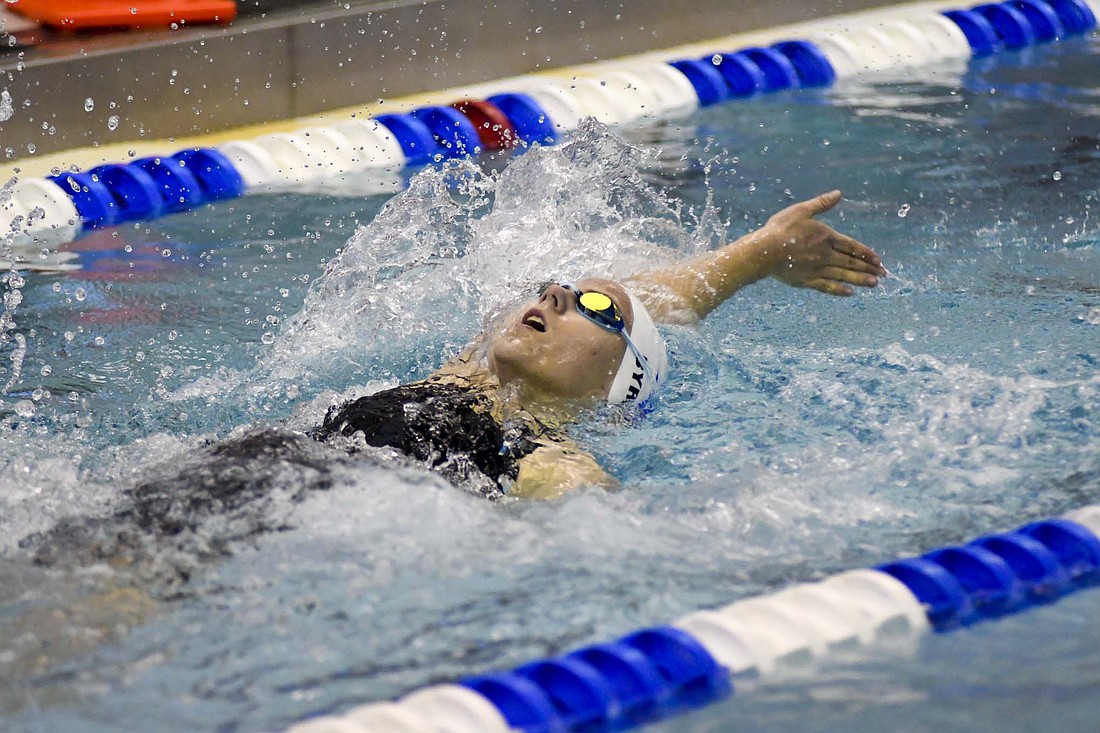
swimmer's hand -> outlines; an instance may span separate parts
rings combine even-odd
[[[741,288],[768,277],[773,277],[791,286],[811,288],[834,295],[847,296],[854,294],[853,286],[872,287],[887,273],[879,257],[872,249],[850,237],[839,233],[814,218],[834,208],[841,199],[840,191],[833,191],[788,207],[773,215],[762,228],[710,252],[706,252],[685,263],[636,275],[628,282],[643,300],[655,319],[666,322],[683,321],[682,313],[693,313],[696,318],[703,318]]]
[[[834,208],[841,199],[841,192],[835,190],[786,208],[772,216],[762,229],[750,236],[760,262],[767,274],[791,286],[810,288],[832,295],[851,296],[854,291],[852,286],[875,287],[879,278],[887,275],[879,256],[869,247],[848,236],[841,234],[813,218]]]

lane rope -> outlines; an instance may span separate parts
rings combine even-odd
[[[1100,584],[1100,507],[1100,503],[1018,528],[865,569],[847,571],[821,581],[795,585],[773,594],[741,600],[720,608],[689,613],[667,625],[641,629],[610,642],[589,645],[563,655],[535,660],[510,670],[492,672],[418,690],[393,701],[365,704],[340,715],[315,717],[292,726],[286,733],[564,733],[597,730],[629,730],[746,691],[761,681],[859,648],[868,653],[885,650],[884,639],[915,638],[930,631],[944,633],[1053,602],[1068,594]]]
[[[588,115],[614,127],[688,114],[696,108],[783,91],[831,86],[841,79],[868,72],[999,53],[1091,32],[1097,27],[1100,0],[1009,0],[956,10],[935,2],[896,6],[789,27],[805,32],[805,38],[774,40],[779,30],[755,36],[773,39],[734,50],[699,51],[697,46],[494,82],[476,87],[456,100],[365,118],[361,117],[179,151],[38,178],[15,179],[0,190],[0,219],[10,223],[2,232],[14,255],[32,261],[92,230],[151,219],[249,193],[297,189],[335,176],[372,173],[400,187],[396,170],[494,150],[557,143]]]

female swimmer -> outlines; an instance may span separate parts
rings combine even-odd
[[[378,453],[365,450],[366,446],[387,447],[425,464],[461,487],[487,497],[551,498],[581,486],[613,487],[616,482],[563,431],[581,411],[602,402],[644,404],[668,377],[669,364],[656,321],[700,320],[742,287],[768,277],[835,295],[852,295],[854,286],[873,287],[886,272],[874,250],[815,219],[841,201],[836,190],[791,206],[772,216],[760,230],[678,265],[633,276],[621,283],[597,277],[543,286],[535,298],[504,317],[455,358],[422,381],[381,391],[331,408],[321,424],[305,434],[287,429],[258,428],[210,445],[125,492],[121,508],[111,517],[71,520],[26,541],[42,563],[92,548],[99,557],[140,556],[141,537],[173,537],[180,543],[213,514],[228,518],[217,546],[198,552],[218,554],[227,543],[271,529],[269,519],[256,508],[275,485],[297,485],[296,494],[333,485],[334,470],[355,460],[378,460]]]
[[[867,246],[837,232],[814,218],[837,205],[841,193],[834,191],[779,211],[759,231],[670,269],[641,273],[621,283],[592,277],[571,283],[551,283],[541,288],[535,301],[521,305],[456,358],[421,382],[377,393],[332,409],[311,437],[353,449],[357,442],[392,447],[426,462],[459,484],[481,477],[480,491],[491,496],[554,497],[580,485],[611,486],[616,482],[593,459],[562,433],[561,427],[580,410],[602,401],[645,403],[667,377],[669,367],[664,344],[654,322],[703,318],[740,288],[769,276],[793,286],[812,288],[835,295],[852,295],[853,286],[873,287],[885,273],[878,255]]]

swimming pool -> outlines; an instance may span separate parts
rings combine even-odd
[[[238,542],[225,560],[197,562],[196,542],[158,549],[158,566],[191,571],[150,620],[31,675],[5,675],[5,716],[15,730],[276,730],[300,718],[567,649],[684,613],[1100,501],[1097,248],[1100,92],[1093,77],[1100,46],[1094,36],[973,62],[966,68],[924,68],[919,78],[863,78],[826,91],[776,95],[710,108],[684,120],[624,133],[638,148],[593,125],[568,144],[487,163],[491,176],[469,167],[421,174],[401,197],[255,196],[79,240],[81,272],[6,283],[7,307],[27,347],[9,397],[4,444],[3,547],[70,514],[103,513],[124,487],[212,437],[261,421],[311,425],[333,396],[424,375],[493,313],[549,274],[628,270],[661,256],[659,245],[689,251],[757,225],[785,203],[837,186],[849,199],[829,221],[879,249],[893,274],[877,291],[840,301],[768,283],[747,289],[698,327],[669,329],[675,373],[652,416],[625,427],[614,413],[592,415],[576,434],[626,486],[619,493],[584,492],[553,503],[486,504],[411,466],[348,471],[345,485],[293,503],[293,486],[242,522],[285,523],[293,529]],[[1034,612],[921,643],[911,656],[884,662],[857,658],[655,726],[653,730],[827,730],[1091,729],[1099,711],[1095,591]],[[3,606],[5,622],[115,571],[99,567],[57,577],[10,579],[21,595]],[[211,521],[208,538],[234,531]]]

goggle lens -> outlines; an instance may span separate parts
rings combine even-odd
[[[614,319],[615,315],[613,303],[609,297],[602,293],[591,291],[581,293],[578,299],[580,304],[587,309],[603,315],[609,315]]]

